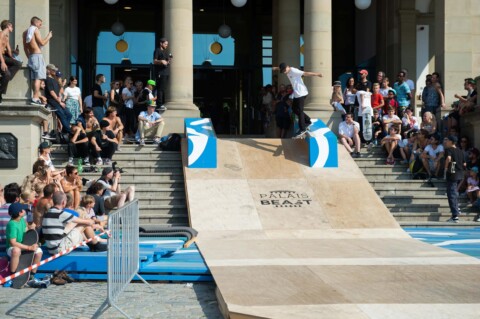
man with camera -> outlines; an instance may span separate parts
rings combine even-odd
[[[449,135],[444,139],[445,155],[446,156],[444,169],[444,176],[446,180],[448,201],[452,216],[446,221],[449,222],[458,223],[460,213],[458,205],[458,191],[457,186],[464,176],[464,170],[466,166],[463,151],[456,147],[457,137],[452,135]]]
[[[154,57],[153,62],[155,70],[155,73],[157,77],[156,81],[157,87],[157,105],[159,105],[159,111],[165,111],[166,107],[164,106],[165,102],[165,92],[170,73],[170,64],[173,57],[171,53],[169,55],[167,52],[169,41],[165,38],[161,38],[159,42],[159,46],[154,52]]]
[[[105,208],[110,210],[114,208],[120,208],[124,205],[126,201],[132,201],[134,198],[135,190],[134,186],[129,186],[123,191],[121,191],[120,183],[121,177],[121,170],[119,169],[115,170],[111,167],[107,167],[102,170],[102,175],[96,183],[102,183],[104,191],[102,196],[104,201]]]

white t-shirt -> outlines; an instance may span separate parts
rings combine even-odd
[[[344,96],[345,105],[353,105],[355,104],[355,100],[356,94],[352,93],[352,91],[348,89],[345,89]]]
[[[419,130],[419,126],[417,118],[414,116],[412,116],[412,122],[413,126],[412,128],[416,130]],[[403,126],[406,126],[411,124],[409,120],[404,116],[402,119],[402,122]]]
[[[89,95],[85,97],[84,102],[85,106],[91,108],[92,106],[92,95]]]
[[[429,156],[437,158],[438,154],[445,151],[444,150],[443,145],[439,145],[435,148],[437,149],[433,149],[433,146],[430,144],[426,146],[424,152],[427,152]]]
[[[294,98],[297,98],[302,97],[308,95],[308,91],[307,88],[304,83],[302,77],[304,73],[304,72],[296,68],[292,67],[290,67],[290,71],[286,74],[289,79],[291,84],[293,88],[293,92]]]
[[[79,88],[77,87],[68,87],[64,89],[64,95],[66,99],[70,99],[69,98],[76,100],[80,100],[81,94],[81,92]]]
[[[346,121],[344,121],[339,124],[339,134],[346,136],[350,138],[353,138],[354,132],[354,127],[356,127],[358,131],[360,130],[360,126],[358,122],[353,121],[353,123],[351,124],[346,123]]]
[[[128,97],[132,97],[133,96],[131,91],[127,88],[124,88],[122,91],[122,96],[125,95]],[[133,109],[133,99],[127,99],[125,102],[125,107],[131,109]]]
[[[388,95],[388,91],[392,88],[388,87],[386,88],[380,88],[380,93],[385,99]]]
[[[382,116],[383,123],[384,122],[387,120],[400,120],[400,119],[397,115],[393,115],[393,116],[394,117],[390,118],[387,113],[387,115]],[[387,132],[390,128],[390,127],[395,123],[391,122],[387,124]]]

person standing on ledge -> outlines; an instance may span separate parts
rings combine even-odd
[[[41,48],[48,44],[48,43],[52,37],[52,31],[49,32],[46,37],[42,39],[39,29],[42,27],[42,20],[37,17],[31,17],[31,24],[27,30],[23,34],[23,44],[25,53],[28,58],[28,66],[31,71],[31,77],[33,80],[33,93],[31,101],[32,105],[44,106],[40,99],[40,90],[41,80],[45,80],[47,78],[46,65],[42,53]]]
[[[315,76],[322,77],[323,75],[319,73],[303,71],[293,67],[289,66],[285,63],[281,62],[279,67],[275,67],[271,68],[275,71],[278,70],[282,73],[286,74],[293,88],[293,101],[292,108],[294,113],[298,116],[299,120],[299,129],[294,135],[294,137],[299,136],[305,133],[307,129],[307,127],[311,125],[311,121],[309,116],[305,114],[303,110],[304,108],[305,99],[308,95],[308,90],[306,86],[303,81],[302,76]]]
[[[172,60],[172,54],[168,54],[167,50],[169,42],[166,38],[161,38],[159,47],[154,51],[154,56],[153,63],[155,68],[155,72],[157,77],[156,81],[157,87],[157,102],[159,106],[159,111],[165,111],[166,109],[165,104],[165,92],[170,73],[170,64]]]

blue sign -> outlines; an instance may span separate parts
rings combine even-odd
[[[187,166],[190,168],[217,168],[217,138],[210,118],[185,118],[185,136],[187,137],[188,145],[188,162]]]
[[[309,157],[309,167],[325,167],[338,168],[338,151],[337,138],[335,134],[326,126],[324,122],[319,119],[311,119],[312,123],[306,135],[306,142],[308,143]]]

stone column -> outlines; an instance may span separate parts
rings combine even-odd
[[[300,2],[296,0],[278,0],[278,10],[275,10],[278,16],[273,20],[277,23],[274,28],[276,37],[272,40],[277,44],[273,46],[277,48],[276,62],[278,67],[278,63],[284,62],[288,65],[298,68],[300,67]],[[289,81],[285,74],[279,74],[278,79],[278,84],[288,84]]]
[[[169,50],[173,56],[173,60],[170,69],[170,77],[166,97],[166,103],[167,111],[162,115],[166,118],[165,133],[176,132],[183,132],[183,119],[187,117],[199,117],[199,110],[193,103],[193,25],[192,0],[164,0],[164,24],[165,36],[169,41]]]
[[[338,128],[338,124],[341,120],[339,112],[332,112],[332,108],[329,104],[332,90],[332,26],[332,6],[330,0],[305,0],[304,15],[304,38],[305,42],[304,46],[305,66],[305,71],[316,72],[321,72],[324,77],[305,77],[304,79],[309,91],[309,95],[306,101],[305,111],[312,117],[322,119],[332,130],[336,132]]]
[[[439,0],[435,2],[436,53],[435,60],[435,70],[440,72],[443,81],[445,97],[447,107],[455,100],[454,93],[464,94],[463,83],[464,85],[464,79],[470,77],[474,78],[480,74],[480,48],[479,44],[480,36],[478,25],[480,25],[480,7],[477,2],[466,0],[449,1]]]

